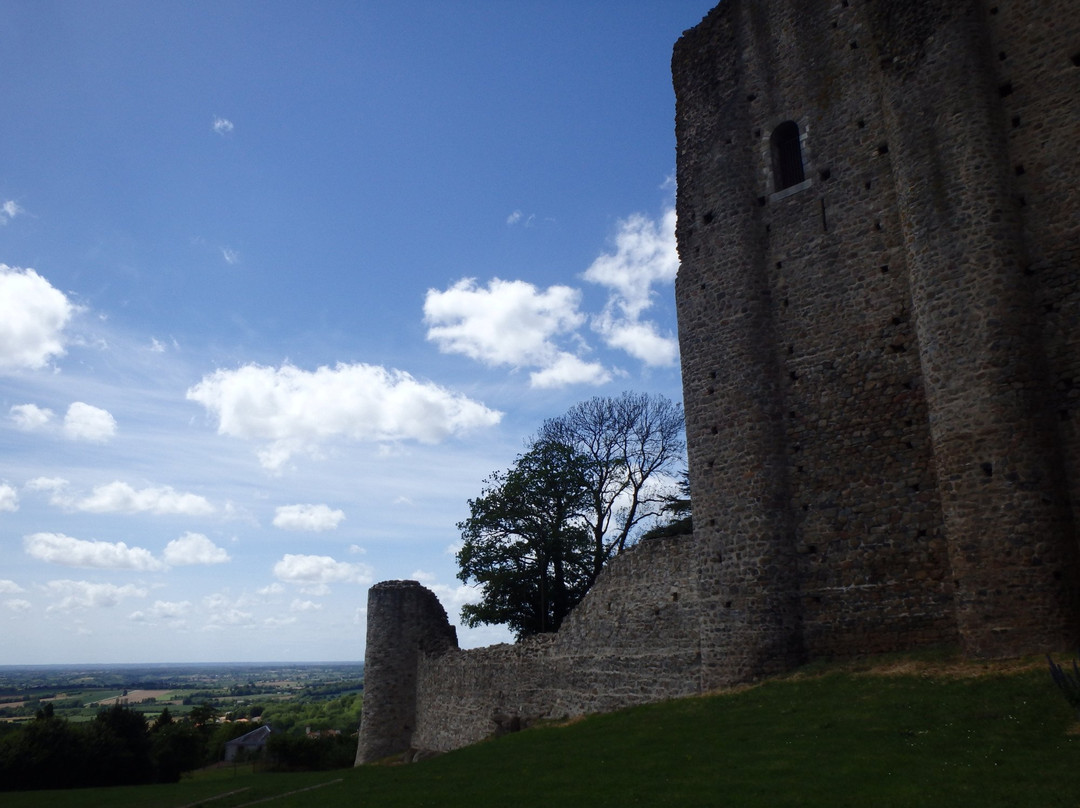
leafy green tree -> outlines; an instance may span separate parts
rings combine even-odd
[[[667,501],[661,509],[662,517],[667,517],[657,525],[643,534],[642,539],[657,538],[679,536],[689,534],[693,532],[692,509],[690,494],[688,473],[684,471],[680,479],[678,492],[668,496]]]
[[[94,774],[95,785],[135,784],[152,782],[155,777],[151,744],[146,720],[144,715],[119,703],[98,712],[88,731],[91,735],[90,751],[91,761],[90,769]]]
[[[198,768],[204,764],[207,752],[207,742],[205,736],[199,729],[189,722],[170,721],[162,724],[156,724],[151,734],[151,740],[157,780],[166,783],[179,781],[181,774]]]
[[[204,703],[195,706],[189,713],[189,718],[194,724],[202,726],[207,725],[213,725],[217,720],[220,715],[220,710],[213,705]]]
[[[23,790],[47,788],[67,788],[85,785],[87,768],[85,735],[62,718],[44,718],[27,723],[17,731],[6,735],[0,741],[0,790]]]
[[[172,723],[174,720],[169,710],[168,706],[165,706],[162,711],[154,721],[151,727],[151,731],[155,732],[159,730],[163,727]]]
[[[270,761],[269,769],[273,771],[314,771],[349,768],[354,765],[356,750],[356,739],[345,735],[330,736],[315,738],[275,733],[270,736],[267,743],[267,751]]]
[[[462,617],[470,627],[483,623],[508,625],[519,638],[557,629],[591,584],[591,539],[581,512],[590,504],[589,459],[564,443],[553,440],[538,440],[506,471],[491,474],[480,497],[469,501],[470,517],[458,524],[464,542],[457,556],[461,581],[479,583],[482,595],[479,603],[463,606]]]
[[[55,709],[52,702],[47,702],[43,707],[38,709],[35,715],[35,720],[47,720],[55,717]]]
[[[685,464],[684,416],[681,406],[662,396],[625,392],[616,398],[595,397],[574,406],[562,416],[545,421],[539,433],[539,441],[558,443],[572,448],[576,454],[586,458],[589,500],[581,515],[590,534],[592,561],[589,578],[590,586],[610,559],[634,543],[644,529],[655,523],[671,496],[673,478]]]

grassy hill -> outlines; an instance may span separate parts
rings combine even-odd
[[[307,774],[252,774],[226,769],[166,786],[0,795],[4,808],[98,806],[235,808],[266,800],[269,806],[378,806],[510,806],[517,808],[564,806],[841,806],[1010,806],[1080,806],[1080,725],[1048,675],[1045,663],[981,664],[903,658],[804,671],[740,691],[646,706],[506,736],[411,766],[370,766],[359,769]]]

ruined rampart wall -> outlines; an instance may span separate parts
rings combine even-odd
[[[416,730],[410,743],[414,749],[445,751],[502,731],[511,731],[539,720],[608,711],[625,706],[696,693],[699,687],[698,598],[693,576],[698,552],[692,537],[647,540],[612,561],[557,634],[532,638],[516,645],[505,645],[426,656],[419,663]]]

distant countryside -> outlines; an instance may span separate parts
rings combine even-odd
[[[272,758],[276,767],[289,770],[325,769],[351,765],[362,704],[363,663],[326,663],[322,664],[233,664],[110,666],[0,666],[0,789],[173,782],[184,772],[224,762],[228,743],[261,727],[271,727],[261,748],[237,747],[228,756],[231,762]]]
[[[275,731],[292,732],[296,727],[355,733],[359,722],[363,667],[359,662],[312,664],[226,664],[75,666],[0,666],[0,723],[31,721],[39,711],[51,704],[55,716],[78,722],[92,720],[102,708],[121,703],[145,715],[152,723],[166,706],[174,719],[188,716],[199,708],[211,708],[220,720],[230,722],[272,722]]]

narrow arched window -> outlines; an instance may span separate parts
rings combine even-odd
[[[799,126],[793,121],[785,121],[775,128],[771,137],[771,149],[775,190],[780,191],[805,181]]]

